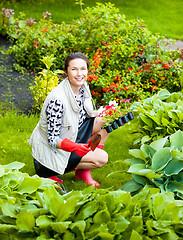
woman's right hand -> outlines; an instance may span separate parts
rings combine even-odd
[[[91,152],[91,150],[87,144],[77,143],[74,142],[66,138],[63,141],[62,139],[61,145],[61,149],[68,152],[74,152],[81,157],[85,156],[90,150]]]

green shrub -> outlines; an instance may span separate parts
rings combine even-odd
[[[145,190],[133,197],[124,191],[95,190],[94,186],[89,187],[82,191],[72,191],[66,194],[61,195],[58,188],[53,186],[53,181],[49,179],[40,178],[36,175],[32,177],[25,173],[18,171],[24,164],[16,162],[6,165],[0,165],[0,185],[1,189],[0,200],[0,210],[1,214],[0,223],[1,230],[0,235],[1,239],[66,239],[81,239],[85,240],[100,239],[120,239],[124,240],[128,239],[132,240],[151,239],[178,239],[183,237],[182,230],[182,215],[183,207],[182,202],[175,200],[172,193],[159,193],[159,189],[149,189]]]
[[[51,56],[45,57],[43,57],[42,61],[45,65],[47,67],[40,72],[39,73],[40,75],[35,77],[34,84],[34,85],[30,87],[32,95],[33,95],[34,104],[33,109],[37,111],[40,111],[45,100],[48,94],[58,85],[59,79],[58,74],[63,74],[63,71],[59,70],[52,71],[51,68],[55,59],[52,54]]]
[[[156,94],[149,98],[143,100],[143,101],[133,104],[132,109],[134,108],[134,111],[137,111],[139,121],[140,129],[142,135],[140,139],[135,142],[141,141],[142,144],[148,141],[152,141],[166,136],[172,134],[178,130],[183,130],[183,122],[182,124],[183,116],[183,94],[180,92],[171,93],[165,89],[160,91]]]
[[[183,142],[183,132],[180,130],[171,135],[152,142],[151,144],[144,144],[138,149],[132,149],[128,152],[134,157],[124,160],[131,163],[132,165],[127,172],[132,174],[133,180],[123,185],[120,189],[135,194],[143,189],[156,187],[160,189],[162,193],[165,192],[173,192],[176,197],[183,199],[183,154],[182,150]]]
[[[16,19],[13,15],[9,20],[9,24],[6,25],[7,34],[14,39],[16,39],[16,43],[10,50],[18,63],[35,71],[39,71],[43,66],[41,58],[53,54],[56,58],[53,65],[53,69],[63,69],[64,61],[65,57],[72,52],[79,51],[85,53],[91,61],[91,70],[88,79],[96,104],[109,103],[110,99],[118,102],[122,99],[127,99],[138,100],[150,96],[160,90],[162,86],[166,88],[170,91],[179,91],[181,88],[180,80],[181,82],[182,71],[180,59],[180,51],[168,51],[161,47],[164,42],[163,36],[157,34],[153,35],[147,28],[142,20],[127,20],[120,14],[118,9],[112,3],[97,3],[95,7],[88,7],[81,11],[81,17],[69,24],[62,23],[59,25],[52,22],[47,16],[37,22],[33,19],[24,20],[22,14]]]

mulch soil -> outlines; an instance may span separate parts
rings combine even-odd
[[[29,88],[33,83],[35,75],[33,72],[26,70],[24,74],[22,74],[15,70],[14,66],[13,66],[15,62],[14,57],[8,54],[2,54],[0,51],[0,103],[4,103],[7,106],[13,106],[20,112],[27,114],[32,110],[33,100],[32,95]],[[6,51],[12,44],[5,38],[1,36],[0,37],[0,50]]]

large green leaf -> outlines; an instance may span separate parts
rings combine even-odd
[[[22,168],[26,165],[25,164],[20,162],[15,161],[9,164],[5,165],[2,166],[6,169],[16,169],[17,170]]]
[[[36,220],[36,225],[40,227],[42,229],[47,229],[53,221],[49,218],[48,217],[47,215],[43,215],[39,216]]]
[[[87,218],[91,216],[98,210],[99,206],[98,202],[96,201],[91,201],[93,202],[89,202],[85,204],[82,208],[82,209],[79,210],[79,212],[76,217],[76,220],[82,220]]]
[[[167,183],[169,184],[166,185],[166,190],[173,192],[177,192],[178,191],[182,193],[183,193],[183,184],[180,183],[175,181],[171,181]]]
[[[129,240],[142,240],[143,239],[139,233],[137,231],[133,230],[132,229],[132,233],[131,236]]]
[[[16,229],[16,225],[4,224],[0,224],[0,233],[8,233],[12,231],[14,229]],[[9,240],[9,238],[7,239]]]
[[[181,159],[177,158],[174,158],[170,161],[169,161],[165,168],[161,170],[168,176],[170,176],[175,174],[176,176],[182,169],[183,171],[183,161]]]
[[[135,164],[133,165],[129,168],[127,172],[131,173],[138,174],[139,171],[147,168],[146,167],[144,164]]]
[[[155,171],[159,171],[163,169],[168,163],[172,158],[171,153],[171,149],[168,147],[166,147],[161,149],[155,153],[152,159],[152,170]]]
[[[179,130],[179,131],[176,132],[170,136],[170,138],[171,146],[176,148],[180,150],[182,148],[183,144],[183,132]]]
[[[109,211],[107,209],[103,209],[105,210],[102,210],[96,213],[94,217],[93,218],[93,222],[96,223],[103,224],[101,223],[106,223],[111,220],[111,217]]]
[[[148,125],[148,127],[152,128],[153,126],[153,122],[150,118],[146,116],[141,114],[140,117],[143,122]]]
[[[24,177],[23,181],[20,184],[17,191],[21,194],[27,193],[31,193],[30,194],[36,191],[37,191],[37,189],[41,186],[42,180],[40,179],[34,179],[30,177]]]
[[[139,190],[143,188],[143,186],[142,185],[137,183],[135,180],[132,180],[128,182],[123,185],[120,189],[127,192],[134,192]]]
[[[144,160],[146,163],[146,157],[147,157],[149,156],[142,151],[143,150],[137,149],[131,149],[130,148],[129,153],[136,158]]]
[[[152,142],[149,146],[156,150],[157,151],[163,148],[166,142],[168,137],[163,137],[165,138],[159,138],[161,139]]]
[[[64,222],[54,222],[50,223],[51,228],[56,232],[61,233],[59,234],[65,233],[68,228],[72,222],[70,221],[66,221]]]
[[[84,234],[86,226],[86,224],[84,220],[79,220],[81,221],[77,221],[73,223],[70,225],[70,230],[71,228],[72,232],[76,234],[76,239],[81,240],[79,239],[83,240],[82,239],[84,240],[85,238]]]
[[[141,146],[141,150],[150,157],[150,160],[152,158],[156,151],[155,150],[155,149],[148,145],[144,144]]]
[[[35,219],[31,213],[27,212],[21,212],[21,213],[17,215],[17,218],[16,223],[19,230],[31,231],[32,232],[35,225]]]
[[[145,178],[145,177],[133,174],[132,175],[133,179],[138,183],[144,186],[148,183],[149,183],[147,178]]]
[[[129,222],[121,213],[116,214],[113,218],[113,222],[114,220],[116,224],[116,229],[115,233],[116,235],[121,233],[125,231],[129,225],[130,224],[130,220]]]
[[[17,206],[18,205],[14,205],[14,202],[10,203],[6,200],[0,200],[0,208],[3,214],[3,215],[11,217],[15,217],[16,216]]]

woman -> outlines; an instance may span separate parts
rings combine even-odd
[[[56,175],[64,174],[70,171],[76,170],[75,177],[86,182],[89,185],[101,186],[100,184],[92,179],[90,172],[90,169],[101,168],[108,162],[108,154],[103,149],[104,144],[108,138],[108,134],[105,129],[102,129],[103,123],[101,119],[97,116],[97,112],[93,110],[92,100],[89,88],[86,81],[89,67],[89,62],[87,57],[81,53],[77,52],[69,55],[65,61],[65,72],[67,76],[47,97],[43,105],[39,121],[31,136],[30,141],[36,172],[41,177],[48,177],[55,179]],[[100,133],[101,137],[100,145],[93,151],[88,147],[87,142],[90,137],[96,133]]]

